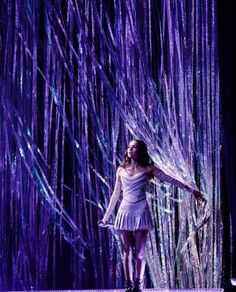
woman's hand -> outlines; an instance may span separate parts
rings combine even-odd
[[[196,200],[203,202],[207,202],[206,198],[205,198],[203,193],[198,190],[194,189],[193,189],[187,185],[186,185],[184,189],[185,190],[193,194]]]
[[[101,220],[100,220],[97,222],[100,227],[107,227],[107,221],[104,221],[103,219]]]
[[[206,198],[205,198],[203,193],[198,190],[193,190],[192,194],[193,194],[196,199],[197,200],[203,202],[207,202]]]

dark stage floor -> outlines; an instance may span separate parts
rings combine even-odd
[[[175,289],[157,289],[151,288],[153,289],[144,289],[141,291],[146,292],[148,291],[153,292],[174,292],[211,292],[223,292],[224,290],[223,288],[213,289]],[[35,292],[73,292],[71,291],[76,292],[101,292],[120,291],[124,291],[124,289],[103,289],[97,290],[93,289],[95,290],[52,290],[34,291]],[[13,292],[11,291],[4,291],[7,292]],[[23,291],[18,291],[20,292],[22,292]],[[18,292],[17,291],[13,291],[16,292]]]

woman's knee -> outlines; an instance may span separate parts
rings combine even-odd
[[[145,252],[144,251],[140,251],[136,253],[136,260],[138,260],[143,261],[145,258]]]
[[[124,249],[124,254],[125,258],[132,258],[132,247],[130,246],[125,246]]]

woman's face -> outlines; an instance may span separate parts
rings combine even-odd
[[[134,160],[136,160],[138,157],[139,151],[138,146],[138,142],[134,140],[132,140],[129,144],[127,149],[127,153],[128,157]]]

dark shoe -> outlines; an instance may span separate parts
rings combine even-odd
[[[133,290],[133,281],[131,280],[126,280],[125,283],[125,292],[132,292]]]
[[[136,278],[135,280],[133,292],[141,292],[142,291],[144,282],[143,279],[140,279]]]

